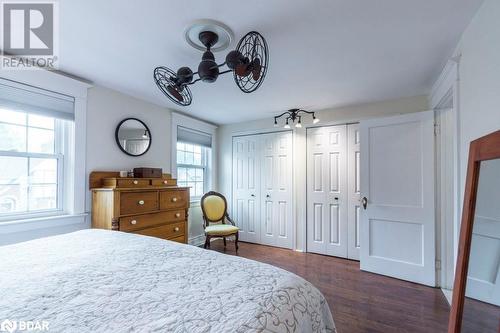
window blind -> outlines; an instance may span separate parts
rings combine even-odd
[[[211,149],[212,143],[212,136],[209,134],[180,126],[178,126],[177,131],[177,141],[185,143],[200,145]]]
[[[60,119],[74,120],[74,98],[38,88],[14,82],[8,80],[0,79],[0,108],[8,109],[22,112],[38,114],[43,116],[47,116]]]

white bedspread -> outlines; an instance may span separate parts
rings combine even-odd
[[[11,245],[0,247],[0,322],[6,319],[17,321],[48,321],[50,332],[268,332],[336,332],[329,308],[322,294],[307,281],[287,271],[265,264],[173,242],[137,235],[93,229]]]

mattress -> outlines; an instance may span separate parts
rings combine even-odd
[[[92,229],[0,247],[2,270],[0,274],[0,322],[7,319],[16,326],[24,322],[47,323],[50,332],[279,332],[335,332],[335,327],[329,307],[323,295],[310,283],[294,274],[267,264],[155,238],[113,231]]]

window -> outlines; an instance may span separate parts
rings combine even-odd
[[[63,205],[71,200],[64,200],[65,196],[69,196],[69,189],[64,188],[63,180],[73,181],[73,175],[75,150],[73,146],[74,138],[74,98],[69,96],[3,79],[0,79],[0,221],[9,221],[44,216],[59,215],[70,210]]]
[[[206,184],[207,182],[207,165],[210,148],[209,148],[196,144],[177,141],[177,177],[178,185],[181,186],[190,187],[190,192],[191,198],[200,198],[205,192],[207,188]]]
[[[174,144],[172,151],[172,171],[177,180],[178,186],[190,187],[190,200],[194,208],[204,194],[213,189],[214,171],[212,155],[214,151],[213,145],[216,127],[212,125],[177,113],[172,113],[172,141]]]
[[[64,157],[62,151],[63,146],[60,140],[64,121],[50,117],[4,109],[0,109],[0,217],[8,215],[56,211],[62,209],[62,199],[61,190],[62,186]]]

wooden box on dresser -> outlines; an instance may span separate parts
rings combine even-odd
[[[183,243],[187,243],[188,235],[188,227],[187,223],[189,203],[189,188],[180,187],[176,186],[176,180],[171,178],[169,174],[164,174],[162,178],[120,178],[118,172],[101,172],[97,171],[90,174],[89,182],[92,193],[92,227],[97,228],[122,231],[161,238]]]

